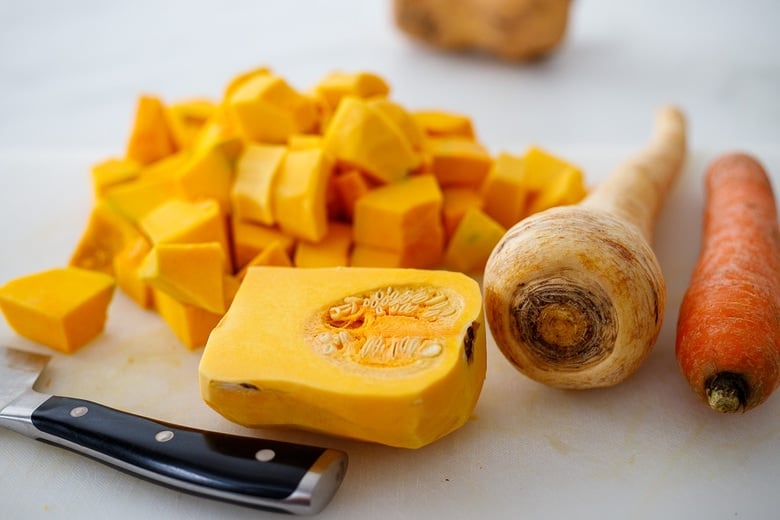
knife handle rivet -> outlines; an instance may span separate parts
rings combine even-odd
[[[84,406],[79,406],[70,410],[69,414],[71,415],[69,416],[76,418],[84,416],[88,411],[88,408]]]
[[[174,438],[174,434],[172,431],[168,430],[162,430],[155,434],[155,440],[162,443],[165,442],[169,441]]]
[[[261,462],[268,462],[272,460],[275,456],[275,451],[271,449],[261,449],[255,453],[255,459]]]

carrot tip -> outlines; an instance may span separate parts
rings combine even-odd
[[[706,388],[706,392],[709,405],[713,410],[723,413],[734,413],[740,411],[744,411],[746,405],[747,385],[744,379],[741,375],[729,372],[723,372],[718,374],[707,383]]]

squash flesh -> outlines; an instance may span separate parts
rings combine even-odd
[[[115,284],[113,277],[103,273],[73,267],[52,269],[24,276],[10,281],[0,288],[0,307],[10,326],[22,336],[65,353],[75,352],[102,332],[107,318],[107,309],[113,295]]]
[[[488,258],[494,248],[508,230],[491,218],[478,208],[472,207],[466,211],[447,246],[444,257],[445,266],[449,269],[467,272],[479,272],[483,271]]]
[[[164,158],[176,152],[176,146],[166,113],[166,109],[162,101],[157,96],[141,95],[138,100],[134,123],[126,148],[126,158],[135,161],[140,164],[149,164]]]
[[[400,180],[412,170],[419,166],[420,160],[403,132],[391,119],[364,100],[351,96],[346,96],[341,101],[324,135],[324,150],[335,158],[337,162],[349,167],[359,168],[378,182],[390,183]]]
[[[428,270],[359,268],[297,268],[257,267],[249,269],[231,308],[209,338],[200,366],[201,391],[205,401],[228,419],[247,426],[286,425],[401,447],[415,448],[430,443],[466,423],[477,400],[485,374],[485,343],[481,301],[478,284],[463,274]],[[329,309],[349,304],[350,298],[367,298],[394,287],[396,303],[401,302],[405,290],[421,299],[428,292],[449,302],[435,321],[417,319],[398,310],[357,326],[339,327],[328,321]],[[380,338],[381,348],[367,348],[367,337]],[[334,337],[349,337],[340,347],[328,348]]]
[[[272,209],[272,197],[274,181],[277,176],[286,153],[286,147],[278,145],[264,145],[252,144],[247,146],[238,161],[236,169],[236,176],[231,193],[233,210],[237,218],[256,222],[261,224],[270,225],[275,224],[275,219]]]
[[[223,278],[225,258],[222,246],[217,242],[206,242],[202,243],[162,243],[154,245],[138,267],[139,278],[154,288],[165,292],[182,302],[219,314],[224,313],[226,309],[224,298]]]

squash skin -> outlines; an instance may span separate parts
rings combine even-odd
[[[480,394],[486,371],[486,341],[480,289],[474,280],[460,273],[427,270],[364,268],[310,268],[254,267],[249,270],[229,311],[210,336],[199,367],[201,393],[205,402],[229,420],[248,427],[286,426],[405,448],[419,448],[447,435],[467,422]],[[319,320],[324,310],[349,296],[365,294],[387,287],[431,287],[445,292],[456,303],[457,312],[450,322],[443,322],[436,337],[442,347],[441,354],[422,360],[392,356],[380,362],[362,364],[323,354],[312,341],[322,331]],[[404,336],[402,327],[396,323],[386,326],[388,333]],[[417,330],[428,325],[416,323]]]

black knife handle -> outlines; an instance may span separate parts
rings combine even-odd
[[[31,414],[32,425],[43,434],[40,439],[66,447],[136,475],[186,492],[260,508],[298,514],[313,514],[325,507],[339,486],[346,470],[347,455],[339,450],[205,431],[166,423],[119,411],[90,401],[52,395]]]

